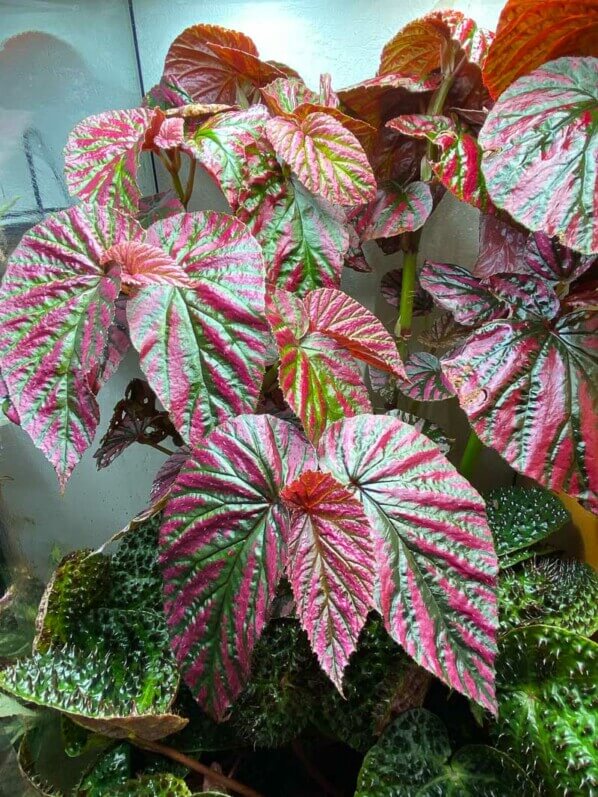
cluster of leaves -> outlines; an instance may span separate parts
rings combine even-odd
[[[465,748],[453,753],[437,721],[424,713],[400,718],[365,759],[358,794],[495,793],[498,770],[509,771],[513,794],[531,777],[548,790],[595,786],[587,739],[593,698],[588,685],[596,616],[579,603],[579,590],[596,594],[595,574],[546,550],[545,537],[567,518],[545,492],[495,493],[485,502],[445,456],[451,442],[420,415],[419,402],[458,401],[479,439],[544,488],[564,491],[597,511],[596,419],[598,372],[596,173],[598,94],[597,1],[588,0],[581,14],[563,0],[507,0],[495,38],[458,11],[437,11],[407,25],[382,49],[377,76],[336,92],[327,74],[313,91],[292,68],[262,59],[250,37],[203,23],[184,30],[169,47],[162,78],[137,108],[101,113],[77,124],[64,148],[67,186],[80,203],[50,216],[28,232],[10,257],[0,291],[0,404],[4,420],[19,424],[53,464],[62,489],[99,428],[98,393],[133,346],[146,379],[131,382],[95,454],[101,468],[135,442],[172,453],[155,478],[148,518],[164,507],[159,529],[132,521],[119,553],[76,552],[62,561],[44,595],[32,654],[2,670],[0,687],[21,700],[68,717],[103,739],[135,738],[149,743],[183,728],[192,712],[177,713],[179,673],[203,712],[225,722],[219,733],[272,746],[292,716],[290,739],[314,723],[362,752],[406,705],[406,684],[419,699],[431,675],[492,713],[501,708],[496,744],[517,760],[526,749],[525,774],[499,750]],[[480,256],[472,271],[454,264],[416,261],[420,231],[446,191],[481,211]],[[367,248],[374,240],[387,255],[402,251],[402,270],[387,273],[381,292],[399,311],[394,333],[340,288],[343,266],[368,272]],[[221,190],[232,212],[188,212],[197,165],[205,170]],[[158,156],[172,178],[174,193],[142,198],[137,182],[139,160]],[[157,784],[127,785],[131,793],[186,792],[178,773],[159,773]],[[295,620],[268,626],[286,578]],[[39,726],[21,744],[21,766],[31,771],[44,730]],[[367,674],[377,674],[358,722],[347,711]],[[386,783],[384,759],[398,745],[405,772]],[[323,688],[312,654],[340,696],[296,700]],[[431,316],[432,324],[414,347],[411,332],[413,315]],[[527,694],[543,707],[533,728],[522,718]],[[382,393],[386,412],[375,414],[371,392]],[[495,687],[496,636],[501,633],[498,672],[498,697]],[[196,729],[201,737],[212,721],[202,713]]]

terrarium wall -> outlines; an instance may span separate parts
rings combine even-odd
[[[62,176],[62,151],[68,132],[82,117],[111,108],[137,106],[141,93],[159,79],[168,44],[183,28],[198,21],[242,30],[252,37],[265,58],[282,60],[300,70],[309,85],[317,85],[320,72],[331,72],[335,87],[347,86],[375,73],[380,47],[406,22],[435,8],[449,6],[460,9],[486,27],[495,27],[502,0],[452,2],[367,0],[225,0],[214,2],[183,0],[0,0],[0,86],[0,205],[17,198],[2,221],[5,248],[10,248],[26,228],[40,219],[45,212],[65,206],[70,201]],[[91,447],[76,470],[64,495],[60,495],[52,468],[23,432],[14,426],[0,429],[1,520],[4,551],[14,556],[20,551],[43,577],[48,571],[53,548],[63,553],[75,547],[98,546],[147,503],[151,481],[164,456],[146,447],[131,447],[107,469],[97,472]],[[421,257],[472,265],[478,250],[478,212],[447,195],[426,227]],[[384,257],[374,244],[367,253],[374,270],[371,274],[346,273],[343,288],[391,322],[391,309],[374,305],[380,275],[399,264],[399,256]],[[131,377],[138,375],[135,358],[130,356],[100,395],[102,419],[98,439],[104,431],[111,412]],[[479,489],[513,480],[511,471],[493,452],[484,452],[474,481]],[[198,181],[190,209],[226,207],[207,178]],[[159,169],[146,168],[140,184],[148,193],[168,187]],[[451,420],[466,426],[460,412],[451,401]]]

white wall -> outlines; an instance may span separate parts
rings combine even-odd
[[[30,124],[42,131],[46,148],[37,154],[45,202],[64,204],[61,188],[49,166],[61,164],[61,151],[68,131],[83,116],[113,107],[131,107],[139,101],[139,90],[126,0],[0,0],[0,196],[21,195],[16,210],[35,207],[20,143],[23,130]],[[134,0],[144,84],[147,88],[159,79],[168,44],[184,27],[201,21],[243,30],[253,37],[264,58],[282,60],[299,70],[311,86],[317,86],[320,72],[329,71],[337,88],[374,76],[381,47],[404,23],[445,3],[415,0],[408,3],[397,0],[217,0]],[[9,480],[1,482],[0,519],[12,545],[20,548],[42,574],[47,572],[51,548],[57,544],[61,550],[99,545],[145,504],[152,478],[162,458],[152,450],[141,447],[130,449],[107,470],[97,473],[91,449],[76,469],[64,496],[60,496],[52,469],[24,433],[15,428],[1,429],[0,476]],[[475,212],[448,198],[436,212],[422,245],[424,255],[471,265],[477,250],[477,218]],[[376,254],[373,259],[376,270],[372,275],[347,274],[346,288],[365,303],[374,306],[380,274],[397,264],[395,259]],[[100,394],[102,418],[98,438],[105,429],[112,407],[122,395],[128,380],[138,372],[132,356]],[[490,28],[494,26],[502,3],[495,0],[463,1],[452,4]],[[490,453],[481,460],[478,484],[485,487],[498,471],[502,478],[509,478],[499,459]],[[202,182],[195,207],[209,204],[214,196]],[[10,39],[17,34],[25,34],[21,40]]]

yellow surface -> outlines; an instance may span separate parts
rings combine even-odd
[[[573,524],[579,532],[583,546],[583,559],[598,570],[598,516],[582,508],[576,500],[560,492],[559,497],[570,513]]]

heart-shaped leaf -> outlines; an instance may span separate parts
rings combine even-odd
[[[591,794],[598,786],[598,765],[595,749],[596,727],[596,685],[598,681],[598,645],[582,636],[550,626],[535,625],[513,631],[506,635],[497,665],[499,692],[500,721],[495,731],[499,746],[513,756],[532,777],[540,781],[548,794]]]
[[[466,55],[469,61],[481,66],[485,59],[493,34],[478,27],[474,21],[457,11],[447,9],[431,13],[406,25],[383,47],[378,75],[398,73],[420,79],[428,77],[436,70],[450,65],[459,49]]]
[[[264,106],[258,105],[245,110],[218,114],[188,133],[186,141],[189,149],[220,187],[234,212],[238,211],[245,201],[255,202],[254,193],[267,190],[271,183],[278,185],[282,180],[282,175],[273,149],[265,134],[265,128],[270,116]]]
[[[309,439],[316,440],[329,423],[345,416],[371,410],[367,391],[362,381],[359,368],[345,348],[324,334],[310,331],[309,317],[301,299],[287,292],[278,290],[270,293],[266,300],[268,320],[272,329],[280,354],[279,381],[285,400],[301,421]]]
[[[349,216],[361,241],[374,240],[380,238],[393,237],[407,231],[414,231],[421,228],[431,213],[433,206],[433,199],[429,186],[421,181],[408,184],[404,189],[392,185],[379,189],[375,200],[365,206]]]
[[[374,315],[341,291],[333,289],[320,289],[309,294],[303,301],[286,291],[275,291],[267,297],[267,314],[280,354],[279,381],[286,401],[302,422],[309,440],[317,440],[328,423],[343,417],[371,409],[366,389],[362,381],[359,369],[351,358],[355,358],[405,379],[405,373],[394,340]]]
[[[154,111],[147,108],[137,108],[129,110],[111,111],[88,117],[76,126],[70,134],[64,152],[66,181],[70,193],[83,199],[135,213],[141,196],[136,180],[139,157],[147,134],[154,119]]]
[[[319,98],[317,94],[309,89],[301,79],[293,78],[279,78],[261,89],[261,94],[269,110],[275,115],[279,115],[292,114],[297,107],[306,102],[313,103],[318,103]]]
[[[426,261],[420,275],[420,282],[422,286],[433,298],[438,305],[450,311],[458,324],[469,326],[502,317],[507,314],[507,306],[495,296],[475,277],[465,268],[450,264]]]
[[[288,575],[293,590],[299,618],[323,669],[342,693],[343,674],[350,656],[356,648],[360,632],[372,607],[375,577],[373,542],[368,521],[358,500],[328,473],[304,471],[300,477],[284,489],[281,496],[292,514],[288,542]]]
[[[104,269],[101,265],[105,251],[115,244],[141,235],[141,227],[132,219],[86,205],[80,205],[50,216],[27,233],[11,255],[0,292],[0,367],[11,401],[24,429],[53,465],[62,488],[84,452],[92,442],[100,417],[95,395],[111,371],[103,368],[111,354],[110,337],[120,285],[120,275],[118,267]]]
[[[526,76],[520,78],[503,93],[489,114],[479,136],[479,141],[484,151],[482,167],[490,197],[497,206],[505,210],[517,221],[533,231],[541,231],[550,236],[557,236],[566,246],[586,254],[596,253],[598,249],[598,227],[595,210],[595,195],[598,190],[595,163],[598,156],[598,131],[593,121],[598,110],[598,58],[565,58],[548,63]]]
[[[279,158],[289,165],[298,178],[309,191],[335,204],[351,206],[371,201],[376,195],[376,184],[372,170],[361,145],[355,136],[330,114],[319,112],[309,113],[302,121],[277,117],[267,123],[266,132]]]
[[[594,452],[598,446],[595,417],[598,400],[598,312],[576,311],[559,317],[549,325],[542,319],[519,321],[515,319],[492,322],[473,332],[461,348],[442,362],[443,372],[451,383],[476,433],[485,444],[494,448],[517,470],[550,489],[565,491],[598,509],[598,470]]]
[[[440,360],[435,356],[427,352],[418,352],[411,355],[404,366],[409,383],[400,383],[400,391],[410,398],[419,401],[440,401],[452,398],[455,394],[450,384],[442,373]]]
[[[255,409],[266,361],[267,330],[263,321],[264,305],[264,263],[259,246],[243,224],[228,215],[210,211],[178,215],[155,223],[146,233],[146,242],[169,255],[186,274],[192,285],[188,288],[157,284],[141,288],[128,302],[128,315],[132,341],[140,354],[141,366],[158,397],[171,416],[176,428],[187,442],[198,441],[215,425],[230,416]]]
[[[432,170],[443,185],[461,200],[482,210],[490,210],[491,206],[489,200],[481,167],[482,152],[475,138],[471,135],[460,130],[452,120],[446,117],[413,114],[400,116],[388,122],[387,126],[404,135],[428,140],[438,148],[437,156],[431,163]]]
[[[278,498],[282,487],[296,479],[302,470],[316,468],[314,452],[294,426],[267,415],[240,416],[219,426],[193,454],[179,475],[166,509],[160,536],[160,559],[164,580],[165,611],[171,635],[171,643],[186,682],[202,707],[220,719],[243,687],[249,673],[252,650],[263,629],[284,565],[284,540],[290,533],[289,514]]]
[[[551,493],[538,487],[502,487],[490,491],[486,497],[486,507],[488,522],[493,534],[497,553],[503,566],[503,558],[534,545],[552,534],[570,520],[569,514],[559,499]]]
[[[259,60],[258,52],[252,40],[245,34],[214,25],[200,24],[185,29],[171,44],[166,57],[164,71],[167,78],[177,80],[195,102],[233,104],[240,102],[259,100],[259,87],[285,75],[280,69]]]
[[[460,749],[451,758],[451,746],[446,728],[438,717],[425,709],[415,709],[398,716],[365,757],[359,775],[355,797],[492,797],[499,794],[503,797],[535,796],[537,791],[521,769],[504,753],[485,745],[468,745]]]
[[[597,55],[598,27],[598,1],[589,0],[509,0],[501,12],[496,33],[483,68],[484,81],[495,99],[518,78],[529,73],[546,62],[563,56],[576,55]]]
[[[334,424],[324,433],[318,448],[321,467],[330,472],[342,484],[355,490],[363,505],[376,539],[376,556],[379,579],[377,602],[389,633],[420,664],[448,684],[491,710],[495,709],[493,668],[497,619],[496,597],[494,590],[497,567],[490,530],[487,525],[483,501],[467,481],[462,478],[434,444],[412,427],[395,418],[384,416],[361,415]]]
[[[255,206],[245,205],[236,215],[245,222],[262,247],[267,266],[267,280],[279,288],[302,295],[311,290],[321,287],[336,287],[340,285],[342,267],[349,244],[349,229],[342,209],[311,193],[295,178],[273,186],[273,192],[264,192]]]

